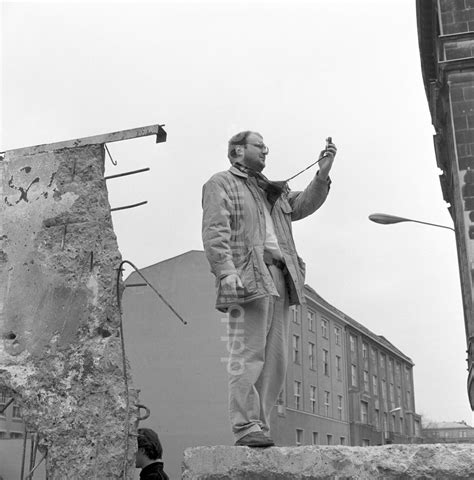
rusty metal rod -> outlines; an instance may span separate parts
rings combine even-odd
[[[119,207],[111,208],[111,211],[114,211],[127,209],[137,207],[148,203],[147,201],[144,201],[134,204],[121,207]]]
[[[3,407],[0,411],[0,415],[2,415],[8,407],[10,405],[14,402],[14,398],[12,397]]]
[[[35,471],[41,464],[45,459],[46,458],[46,454],[44,454],[41,459],[27,475],[25,478],[25,480],[31,479],[33,474]]]
[[[137,421],[138,419],[138,422],[142,421],[148,418],[150,418],[149,417],[151,413],[149,408],[142,404],[136,404],[135,406],[139,409],[137,410],[143,409],[145,410],[145,414],[142,416],[138,416]]]
[[[116,290],[117,290],[117,298],[119,309],[120,314],[122,313],[121,304],[119,293],[119,282],[120,274],[122,270],[122,266],[126,263],[130,265],[135,271],[168,307],[181,321],[185,326],[187,323],[181,316],[173,307],[154,286],[148,281],[134,264],[127,260],[123,260],[119,266],[118,270]]]
[[[122,173],[108,176],[104,177],[105,180],[126,176],[143,172],[148,171],[151,169],[148,167],[145,168],[136,170]]]
[[[104,143],[104,146],[107,153],[110,159],[112,164],[115,166],[117,165],[117,162],[113,160],[113,159],[108,148],[106,143]]]
[[[32,433],[30,436],[30,450],[29,463],[29,467],[28,467],[30,472],[34,467],[35,463],[34,462],[34,458],[35,438],[35,433]],[[28,477],[29,476],[25,477],[28,478]]]
[[[23,443],[22,456],[21,471],[20,476],[20,480],[24,480],[25,463],[26,459],[26,450],[27,436],[28,432],[25,423],[24,436]]]

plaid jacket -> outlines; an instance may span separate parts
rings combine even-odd
[[[219,172],[211,177],[203,186],[202,204],[203,208],[202,231],[203,244],[211,269],[215,276],[217,293],[216,308],[221,311],[226,311],[230,305],[243,303],[269,295],[279,296],[264,260],[264,246],[266,229],[264,212],[265,204],[263,193],[254,179],[233,166],[227,171]],[[279,246],[285,260],[289,274],[287,278],[291,305],[304,303],[303,291],[305,275],[305,264],[297,254],[292,233],[292,222],[303,218],[313,213],[324,203],[329,190],[330,180],[326,181],[316,176],[303,192],[286,192],[276,201],[271,213]],[[220,279],[232,273],[238,274],[243,284],[244,289],[238,289],[236,297],[224,294],[220,288]]]

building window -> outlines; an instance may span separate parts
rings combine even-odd
[[[369,375],[368,371],[364,370],[363,373],[363,381],[364,391],[369,391]]]
[[[349,336],[350,342],[350,348],[351,352],[356,352],[356,338],[352,335]]]
[[[337,404],[338,412],[338,419],[341,420],[343,419],[343,399],[342,395],[338,395],[338,406]]]
[[[344,445],[346,444],[346,440],[345,437],[340,437],[340,445]]]
[[[329,376],[329,353],[327,350],[323,349],[323,371],[324,375]]]
[[[314,343],[310,342],[309,342],[308,346],[309,366],[309,367],[311,370],[315,370],[315,354],[316,356],[315,349],[316,347]]]
[[[368,402],[362,401],[361,402],[361,422],[365,424],[369,423],[368,422]]]
[[[388,363],[388,369],[389,379],[393,381],[393,361],[390,357]]]
[[[401,396],[402,398],[401,391],[401,386],[397,386],[397,402],[398,406],[401,406],[402,401]]]
[[[318,436],[318,432],[314,432],[313,430],[312,435],[312,443],[313,445],[317,445],[319,443]]]
[[[299,381],[294,381],[294,396],[295,408],[296,410],[300,410],[301,406],[301,382]]]
[[[325,403],[325,414],[328,418],[329,417],[330,407],[330,392],[326,391],[325,392],[325,397],[324,395]]]
[[[342,361],[341,357],[336,355],[336,376],[337,380],[342,380]]]
[[[13,405],[12,413],[12,417],[17,419],[21,419],[21,410],[19,406],[17,405]]]
[[[411,408],[411,393],[412,392],[408,391],[406,393],[406,404],[409,411]]]
[[[387,432],[388,428],[388,416],[386,412],[384,412],[383,423],[383,427],[385,432]]]
[[[375,365],[376,363],[376,351],[372,346],[370,349],[371,359],[371,360]]]
[[[390,383],[389,390],[389,394],[390,402],[393,403],[394,403],[394,387],[393,383]]]
[[[341,329],[339,327],[335,327],[334,330],[335,340],[335,344],[337,345],[341,345]]]
[[[400,417],[399,420],[400,433],[403,434],[404,434],[404,421],[403,417]]]
[[[308,330],[312,332],[315,332],[315,313],[309,310],[307,312]]]
[[[356,365],[352,364],[351,367],[351,385],[355,387],[357,387],[358,383],[357,382],[357,369]]]
[[[362,445],[363,447],[367,447],[370,446],[370,440],[368,439],[362,439]]]
[[[316,386],[311,385],[310,388],[310,401],[311,411],[312,413],[316,413],[317,409],[316,398],[316,392],[317,394]]]
[[[296,324],[300,324],[300,319],[298,307],[294,306],[291,307],[292,314],[292,318],[294,323]]]
[[[327,445],[332,445],[332,436],[331,434],[327,434]]]
[[[18,439],[23,438],[24,434],[20,432],[11,432],[10,434],[10,438],[13,439]]]
[[[374,416],[374,423],[377,431],[378,430],[380,429],[380,414],[379,409],[375,409]]]
[[[373,395],[377,396],[378,394],[378,384],[377,377],[378,376],[374,375],[372,377],[372,383]]]
[[[303,437],[304,431],[301,429],[296,429],[296,446],[301,446],[303,442]]]
[[[328,322],[325,318],[321,319],[321,323],[322,337],[324,338],[328,338]]]
[[[368,347],[367,343],[363,342],[362,345],[362,355],[364,359],[368,359]]]
[[[386,381],[387,380],[383,379],[381,381],[381,396],[384,401],[385,401],[387,397],[386,396]]]
[[[385,370],[386,366],[386,362],[385,355],[381,354],[380,357],[380,364],[382,369]]]
[[[300,362],[300,337],[297,335],[293,335],[293,362],[299,364]]]

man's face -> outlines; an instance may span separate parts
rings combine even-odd
[[[264,169],[265,165],[266,155],[268,154],[268,150],[263,142],[263,138],[259,135],[255,133],[251,133],[247,138],[246,145],[243,146],[244,150],[244,156],[241,163],[253,170],[260,172]]]
[[[145,460],[149,459],[147,458],[145,454],[143,448],[138,448],[136,455],[135,464],[136,468],[143,468],[143,467],[145,464]]]

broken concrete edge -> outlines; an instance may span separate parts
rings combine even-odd
[[[2,193],[0,228],[2,239],[0,248],[0,303],[2,307],[0,318],[0,386],[5,387],[21,409],[27,432],[37,434],[38,449],[46,458],[46,473],[51,480],[61,480],[65,478],[132,478],[134,474],[134,459],[137,446],[136,433],[138,422],[138,394],[133,388],[129,367],[121,341],[121,320],[117,282],[121,282],[118,270],[121,258],[114,233],[104,177],[104,149],[102,145],[87,145],[79,148],[56,150],[47,153],[22,155],[17,151],[0,164],[0,189]]]
[[[122,141],[145,136],[156,135],[156,142],[159,143],[166,141],[166,133],[163,128],[164,124],[156,124],[152,125],[114,132],[64,141],[19,148],[0,152],[7,160],[12,153],[16,156],[34,155],[47,152],[51,152],[56,150],[69,149],[90,145],[111,143],[112,142]]]
[[[322,446],[274,447],[264,449],[222,446],[189,448],[184,451],[183,472],[182,480],[232,480],[243,479],[247,480],[338,479],[380,480],[395,479],[474,479],[474,444],[407,444],[372,447]]]

